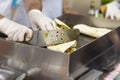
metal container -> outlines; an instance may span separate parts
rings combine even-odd
[[[111,32],[96,40],[96,39],[87,36],[81,35],[80,34],[79,41],[79,42],[77,50],[71,54],[62,53],[53,51],[43,48],[35,46],[14,42],[2,40],[0,40],[0,66],[3,65],[8,66],[11,68],[13,68],[24,72],[26,75],[24,80],[81,80],[82,76],[83,76],[90,71],[93,72],[92,69],[99,70],[93,73],[97,72],[98,75],[95,76],[97,76],[101,75],[102,72],[111,70],[113,66],[119,62],[119,58],[118,56],[120,45],[119,46],[120,28],[118,27],[120,24],[120,23],[116,21],[114,21],[89,17],[77,15],[65,14],[59,18],[72,27],[74,25],[79,23],[83,23],[89,25],[89,26],[104,27],[115,29]],[[99,71],[101,72],[99,73],[98,71]]]

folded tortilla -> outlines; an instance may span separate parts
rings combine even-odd
[[[67,42],[65,43],[52,46],[47,46],[47,48],[51,50],[60,52],[65,53],[71,53],[77,49],[75,48],[77,44],[77,41],[75,40],[73,41]],[[55,17],[54,22],[56,25],[56,29],[62,30],[66,30],[71,29],[70,27],[60,20],[56,18]]]
[[[80,33],[93,37],[98,38],[102,36],[111,31],[110,29],[102,28],[97,28],[88,26],[84,24],[79,24],[77,25],[76,25],[72,28],[77,29],[79,29]]]
[[[77,41],[75,40],[70,42],[69,42],[57,45],[53,46],[49,46],[47,47],[48,49],[60,52],[65,53],[63,52],[70,53],[76,50],[76,48],[75,48],[77,44]]]
[[[72,29],[70,27],[63,22],[56,18],[55,17],[54,21],[56,25],[56,28],[59,29]]]

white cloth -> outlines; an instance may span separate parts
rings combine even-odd
[[[15,22],[22,24],[29,27],[30,25],[28,19],[28,17],[23,4],[23,0],[17,0],[16,12],[15,13],[13,19]],[[1,14],[6,17],[10,19],[11,19],[11,8],[12,0],[0,0],[0,14]]]
[[[6,17],[9,18],[11,17],[11,13],[10,15],[11,12],[10,10],[11,8],[11,4],[12,0],[0,0],[0,14],[1,14]]]
[[[42,13],[52,19],[53,19],[62,15],[62,0],[42,0]]]
[[[113,19],[119,20],[120,18],[120,5],[117,1],[113,1],[115,2],[112,2],[108,4],[107,3],[107,8],[105,17],[108,18],[106,17],[110,17],[110,19],[111,19],[115,20]]]
[[[26,11],[25,10],[24,3],[23,5],[23,0],[18,0],[17,3],[17,7],[16,12],[13,19],[15,22],[22,24],[28,27],[30,27],[29,19]]]

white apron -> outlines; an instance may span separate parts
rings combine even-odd
[[[53,19],[62,15],[62,0],[42,0],[42,13],[52,19]]]
[[[16,3],[17,7],[16,5],[16,11],[13,18],[12,19],[13,20],[18,23],[22,24],[29,27],[30,26],[27,14],[24,7],[23,0],[17,0],[17,5]],[[0,0],[0,14],[1,14],[6,17],[10,19],[11,19],[11,12],[11,8],[12,0]]]

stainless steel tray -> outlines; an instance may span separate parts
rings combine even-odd
[[[103,55],[102,57],[101,55],[106,54],[103,52],[108,52],[106,51],[112,48],[112,50],[110,54],[109,52],[110,56],[111,56],[112,52],[116,53],[113,57],[113,59],[111,59],[111,57],[108,57],[108,59],[113,60],[110,62],[107,63],[106,61],[101,61],[100,67],[102,67],[100,69],[101,71],[103,67],[108,68],[110,67],[105,65],[112,64],[110,63],[113,61],[114,62],[113,65],[119,61],[119,58],[115,59],[117,53],[117,57],[120,50],[120,45],[119,47],[120,41],[119,43],[120,33],[120,28],[116,28],[120,25],[120,23],[115,21],[116,22],[110,23],[115,25],[113,27],[117,29],[96,40],[93,38],[88,37],[83,35],[80,35],[79,41],[79,45],[76,51],[71,54],[61,53],[42,48],[36,46],[28,45],[20,43],[2,40],[0,40],[0,65],[11,66],[9,67],[13,68],[26,72],[30,71],[32,69],[36,68],[40,70],[36,71],[31,71],[31,73],[28,75],[27,76],[26,80],[40,80],[38,79],[45,80],[77,80],[84,73],[88,71],[92,68],[94,69],[98,69],[98,63],[92,64],[93,61],[98,61],[102,59],[105,59]],[[76,15],[66,14],[60,17],[60,19],[64,21],[70,25],[74,25],[78,23],[83,23],[89,25],[95,25],[95,21],[93,24],[92,19],[96,21],[96,23],[100,22],[107,22],[103,24],[107,24],[111,22],[108,20],[101,19],[91,18],[84,16]],[[100,26],[103,27],[102,25],[98,25],[96,24],[96,26]],[[99,59],[98,60],[99,56],[101,56],[101,58]]]
[[[112,20],[101,18],[90,17],[81,15],[75,15],[69,14],[65,14],[62,16],[58,18],[61,20],[72,28],[74,25],[79,24],[85,24],[89,26],[98,27],[104,28],[113,29],[113,30],[119,26],[120,26],[120,22],[118,21]],[[79,47],[83,46],[97,39],[84,35],[81,34],[79,38],[79,40],[78,44],[79,42],[78,47]]]

